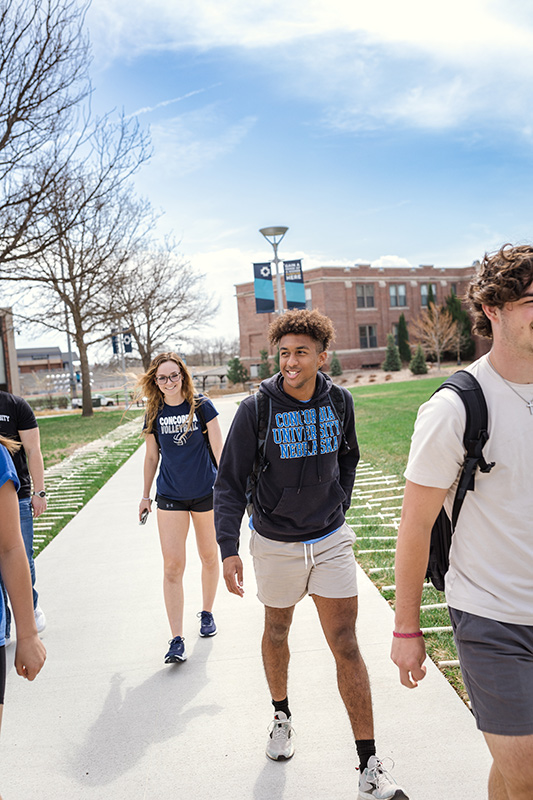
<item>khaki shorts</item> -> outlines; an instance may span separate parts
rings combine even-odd
[[[257,596],[264,605],[275,608],[288,608],[293,606],[307,594],[313,594],[328,598],[345,598],[358,595],[356,563],[353,548],[356,538],[352,529],[345,522],[339,530],[315,544],[300,542],[289,543],[268,539],[258,534],[255,530],[251,531],[250,550],[253,560],[258,590]]]

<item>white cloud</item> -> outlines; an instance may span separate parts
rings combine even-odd
[[[145,114],[154,112],[154,111],[182,101],[205,92],[220,85],[219,82],[209,87],[191,91],[179,97],[163,101],[160,102],[153,106],[146,106],[136,110],[127,116],[127,119]]]
[[[398,267],[409,268],[413,265],[405,258],[394,255],[386,255],[372,261],[371,266],[376,268],[383,267]]]
[[[151,165],[153,171],[174,177],[191,173],[235,149],[249,133],[256,121],[254,117],[245,117],[233,123],[229,123],[218,110],[214,104],[201,109],[186,113],[157,123],[151,126],[151,135],[155,153]]]
[[[267,62],[274,75],[281,73],[280,91],[300,93],[322,105],[324,121],[331,127],[347,130],[397,125],[427,128],[449,128],[483,120],[512,120],[518,129],[532,125],[533,21],[518,3],[506,0],[450,0],[441,4],[418,0],[352,0],[258,0],[247,5],[238,0],[159,0],[94,0],[88,15],[98,64],[117,57],[134,58],[136,54],[165,50],[205,52],[231,50],[245,61]]]
[[[258,0],[245,6],[240,0],[142,0],[132,3],[128,0],[93,0],[88,17],[97,40],[106,39],[108,53],[134,48],[140,52],[150,49],[179,48],[190,46],[205,49],[216,47],[269,48],[282,44],[288,45],[309,37],[339,33],[357,33],[365,36],[369,41],[409,46],[456,61],[474,59],[473,49],[488,55],[514,47],[531,45],[531,33],[523,17],[515,22],[507,16],[507,0],[449,0],[444,4],[429,3],[425,0],[374,0],[373,4],[364,0],[327,0]]]

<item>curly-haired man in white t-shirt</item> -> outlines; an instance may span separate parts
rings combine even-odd
[[[505,246],[493,255],[486,255],[467,292],[476,333],[493,340],[490,352],[466,368],[479,380],[487,402],[489,437],[482,454],[496,466],[488,473],[477,472],[475,491],[467,493],[454,534],[446,580],[446,595],[463,675],[478,727],[483,733],[494,761],[489,778],[489,800],[530,800],[533,796],[533,497],[530,483],[533,466],[533,246]],[[465,409],[458,395],[444,388],[420,408],[412,441],[396,557],[396,618],[391,657],[399,668],[401,684],[413,689],[424,676],[425,646],[419,629],[422,585],[427,565],[431,529],[443,502],[449,511],[464,456]]]

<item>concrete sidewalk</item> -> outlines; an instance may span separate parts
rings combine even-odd
[[[200,568],[191,531],[185,585],[187,663],[169,666],[162,663],[169,635],[162,594],[162,562],[154,513],[144,528],[137,525],[137,506],[141,495],[143,450],[137,452],[37,558],[38,589],[49,624],[43,635],[49,658],[40,676],[31,684],[19,678],[11,667],[8,678],[0,754],[0,791],[4,800],[165,800],[172,798],[232,800],[354,800],[357,796],[356,756],[349,723],[336,688],[334,664],[318,623],[313,603],[308,597],[297,606],[290,643],[292,652],[289,692],[296,734],[296,754],[289,763],[271,763],[264,755],[271,705],[260,656],[263,608],[255,596],[253,571],[247,551],[247,533],[244,525],[241,550],[245,566],[245,598],[232,597],[221,582],[215,612],[219,634],[211,639],[199,639],[196,612],[201,609]],[[484,800],[490,759],[471,714],[430,661],[427,677],[415,692],[401,686],[389,657],[393,611],[361,571],[359,637],[373,687],[378,754],[395,760],[394,776],[407,788],[411,800]],[[215,401],[225,430],[236,408],[234,397]],[[14,646],[7,651],[12,662]]]

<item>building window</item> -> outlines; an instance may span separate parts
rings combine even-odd
[[[428,304],[428,298],[429,286],[431,285],[433,296],[436,302],[437,290],[437,285],[433,283],[431,284],[421,284],[421,305],[426,308]]]
[[[377,342],[376,325],[366,325],[364,326],[359,326],[360,348],[364,349],[373,348],[377,347]]]
[[[307,310],[312,310],[312,299],[311,288],[307,287],[305,289],[305,306]]]
[[[357,289],[357,308],[369,308],[374,307],[374,284],[357,284],[356,291]]]
[[[398,324],[393,324],[392,327],[392,334],[394,338],[395,345],[398,346],[398,328],[399,328]]]
[[[390,302],[390,307],[404,307],[407,305],[406,300],[406,288],[405,284],[389,284]]]
[[[259,374],[259,365],[255,364],[251,364],[253,365],[250,365],[250,377],[253,378],[257,378]]]
[[[456,283],[452,283],[451,286],[451,291],[456,297],[457,295],[457,285]]]

